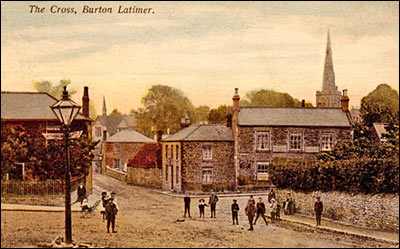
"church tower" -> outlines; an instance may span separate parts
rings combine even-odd
[[[103,103],[102,114],[105,118],[107,116],[107,112],[106,105],[105,97],[103,95]]]
[[[336,107],[338,108],[342,106],[340,101],[341,97],[341,93],[335,84],[335,76],[333,68],[332,53],[330,41],[330,35],[328,30],[327,44],[326,51],[325,64],[323,78],[322,91],[316,91],[316,101],[317,107]]]

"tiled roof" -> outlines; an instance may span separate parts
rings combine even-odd
[[[58,100],[46,93],[40,92],[1,92],[1,119],[22,120],[54,119],[57,119],[55,115],[50,108],[51,105],[55,104]],[[89,119],[78,113],[76,119],[84,119],[89,120]]]
[[[233,141],[233,136],[232,129],[223,125],[204,125],[196,124],[185,128],[178,132],[162,140],[166,142],[171,141]]]
[[[327,127],[351,127],[351,123],[346,113],[339,108],[277,108],[255,107],[241,107],[238,116],[238,124],[241,126],[304,126]]]
[[[155,141],[151,139],[136,131],[132,129],[127,129],[129,130],[123,130],[107,138],[106,142],[149,142],[153,142]]]
[[[156,168],[161,168],[162,165],[161,160],[161,151],[162,149],[161,144],[157,143],[145,143],[140,149],[133,157],[128,163],[127,165],[131,167],[137,167]]]

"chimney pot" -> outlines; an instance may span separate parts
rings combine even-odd
[[[304,109],[305,105],[305,100],[303,98],[302,102],[302,106]]]
[[[89,117],[89,103],[90,99],[89,98],[88,88],[86,85],[84,88],[84,93],[82,99],[82,113],[85,117]]]

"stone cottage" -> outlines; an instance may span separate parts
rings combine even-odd
[[[335,144],[341,141],[353,139],[353,128],[348,106],[349,99],[346,90],[341,98],[341,108],[308,108],[304,107],[286,108],[248,107],[239,105],[240,98],[238,94],[238,90],[236,87],[233,99],[233,113],[232,118],[234,141],[236,180],[238,185],[252,184],[261,185],[269,185],[269,165],[272,160],[276,158],[313,159],[318,152],[331,150]]]
[[[187,127],[163,140],[162,141],[162,189],[180,192],[191,191],[230,190],[234,189],[235,177],[233,146],[233,136],[231,127],[220,125],[202,125],[198,124]]]
[[[107,138],[106,142],[103,142],[102,151],[103,158],[102,163],[102,172],[106,174],[121,180],[125,180],[126,175],[127,171],[127,164],[130,159],[137,153],[144,143],[153,142],[155,141],[132,129],[125,129]]]
[[[162,162],[161,158],[162,154],[162,148],[160,143],[145,143],[140,149],[127,164],[127,177],[126,182],[132,184],[139,185],[161,189],[162,185]]]

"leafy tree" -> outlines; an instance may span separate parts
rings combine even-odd
[[[208,121],[213,124],[226,124],[227,120],[227,116],[232,110],[232,106],[221,105],[216,109],[211,109],[208,116]]]
[[[271,107],[301,107],[301,101],[298,100],[292,97],[287,93],[283,93],[273,90],[264,89],[260,90],[254,90],[246,93],[245,97],[239,103],[244,106],[250,106]],[[312,103],[306,103],[305,106],[308,107],[312,107]]]
[[[165,133],[169,127],[171,133],[175,133],[181,129],[180,122],[182,118],[188,116],[193,123],[194,117],[194,108],[190,100],[186,97],[182,91],[165,85],[154,85],[149,90],[147,94],[141,100],[144,106],[143,108],[139,108],[135,113],[137,124],[137,129],[148,136],[154,135],[158,129]]]
[[[39,92],[45,92],[57,99],[61,99],[64,86],[67,86],[71,84],[71,80],[69,79],[61,79],[58,84],[55,84],[51,82],[46,80],[38,81],[32,81],[32,84],[35,89]],[[93,120],[97,118],[96,109],[94,103],[91,101],[89,101],[89,117],[93,119]],[[70,96],[74,95],[77,91],[72,88],[68,88],[68,92]]]
[[[386,84],[379,84],[376,89],[371,92],[366,96],[362,98],[360,112],[362,117],[366,123],[366,125],[370,126],[376,122],[381,123],[385,123],[389,121],[394,114],[398,113],[399,109],[399,93]]]
[[[206,121],[208,120],[208,116],[210,111],[210,107],[209,107],[205,105],[203,105],[196,107],[194,110],[194,122]]]
[[[7,129],[2,129],[1,134],[1,139],[2,143],[1,148],[2,152],[1,169],[1,173],[2,179],[7,173],[12,177],[18,174],[13,162],[25,162],[26,180],[33,180],[63,179],[65,174],[65,158],[64,141],[58,141],[51,140],[47,142],[42,137],[38,137],[25,132],[25,130],[21,125]],[[93,158],[92,151],[98,143],[90,141],[86,135],[82,135],[81,138],[70,141],[71,174],[74,176],[87,175]]]
[[[114,109],[113,110],[110,114],[111,115],[122,115],[122,113],[116,108]]]

